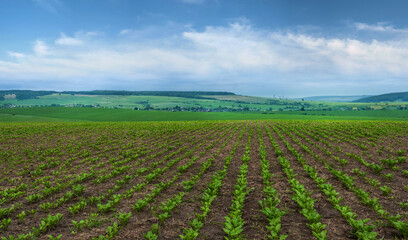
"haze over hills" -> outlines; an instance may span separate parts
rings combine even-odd
[[[307,101],[313,101],[332,102],[352,102],[359,99],[369,97],[372,95],[354,95],[352,96],[313,96],[301,98],[296,98],[300,100],[303,99]]]
[[[313,101],[330,102],[346,102],[365,103],[369,103],[392,102],[408,102],[408,92],[394,92],[396,93],[391,93],[376,95],[365,95],[343,96],[314,96],[301,98],[297,98],[297,100]]]
[[[408,102],[408,92],[398,92],[394,93],[390,93],[373,96],[363,98],[355,100],[352,102],[369,103],[389,102]]]

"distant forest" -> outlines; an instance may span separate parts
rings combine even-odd
[[[21,90],[0,90],[0,100],[3,100],[7,98],[11,99],[14,98],[19,100],[28,99],[34,99],[46,95],[57,93],[63,94],[67,94],[98,95],[127,95],[125,96],[133,95],[138,96],[142,95],[147,96],[156,96],[179,97],[189,98],[206,99],[211,99],[208,97],[204,97],[201,95],[208,95],[206,96],[217,95],[235,95],[234,93],[228,92],[197,91],[128,91],[106,90],[82,91],[64,91],[60,92],[54,91],[43,91]]]

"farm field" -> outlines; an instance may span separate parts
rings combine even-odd
[[[267,119],[328,120],[397,120],[408,121],[408,110],[390,110],[356,111],[294,111],[272,112],[182,112],[160,111],[138,111],[126,109],[83,108],[79,107],[30,107],[28,108],[0,108],[0,122],[56,122],[61,121],[65,122],[70,121],[110,121],[114,122],[121,121],[185,121],[208,120],[256,120]]]
[[[79,104],[86,105],[94,105],[111,108],[117,107],[123,109],[132,109],[137,108],[144,109],[147,104],[155,109],[172,108],[177,106],[185,108],[201,107],[213,109],[219,107],[234,109],[239,109],[245,107],[252,109],[267,110],[271,108],[276,109],[282,108],[290,106],[300,110],[300,101],[290,100],[279,100],[273,99],[275,104],[268,102],[268,98],[252,97],[247,97],[235,95],[229,97],[221,96],[200,96],[208,99],[177,97],[155,96],[132,96],[110,95],[85,95],[77,94],[73,95],[69,94],[51,94],[32,99],[24,99],[20,100],[16,99],[4,100],[0,94],[0,105],[7,104],[11,104],[19,106],[49,106],[53,104],[64,106],[70,106]],[[310,103],[313,107],[321,109],[324,107],[335,106],[343,107],[345,104],[332,103],[328,104],[327,103]],[[348,103],[347,105],[354,106],[363,106],[367,104]],[[323,104],[320,106],[317,104]]]
[[[155,109],[173,108],[177,106],[185,108],[193,108],[201,107],[207,109],[213,109],[219,107],[234,109],[238,110],[246,107],[252,110],[265,110],[289,107],[289,109],[300,109],[304,102],[292,100],[266,98],[258,97],[249,97],[237,95],[205,95],[197,97],[205,97],[205,99],[201,98],[170,97],[168,96],[134,96],[112,95],[89,95],[77,94],[73,95],[69,94],[53,94],[41,96],[33,99],[4,99],[0,92],[0,105],[9,104],[26,107],[31,106],[49,106],[53,104],[64,106],[71,106],[80,104],[85,105],[93,105],[110,108],[117,107],[123,109],[132,109],[137,108],[144,109],[147,104]],[[307,102],[306,108],[315,110],[329,107],[336,108],[348,107],[367,106],[367,104],[357,103],[338,103],[316,102]],[[390,103],[393,105],[398,103]]]
[[[243,120],[233,121],[124,122],[36,123],[0,123],[0,237],[6,239],[286,239],[408,239],[408,165],[407,161],[408,139],[408,123],[395,121],[313,121],[291,120]]]

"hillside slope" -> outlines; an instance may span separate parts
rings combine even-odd
[[[378,95],[369,97],[363,98],[353,101],[354,102],[363,102],[367,103],[384,102],[408,102],[408,92],[399,92],[395,93],[391,93]]]
[[[88,107],[148,110],[183,111],[215,111],[219,112],[224,111],[276,111],[299,110],[322,110],[330,108],[329,104],[313,103],[283,99],[276,99],[260,97],[254,97],[238,95],[228,92],[219,92],[187,91],[183,92],[169,91],[149,91],[143,92],[121,91],[102,90],[98,91],[64,92],[52,92],[49,94],[33,91],[17,91],[0,91],[0,108],[21,107],[67,106],[74,107]]]

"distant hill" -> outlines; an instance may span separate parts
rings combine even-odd
[[[398,92],[396,93],[392,93],[384,94],[373,96],[363,98],[352,101],[354,102],[370,103],[387,102],[408,102],[408,92]]]
[[[244,96],[229,92],[195,91],[125,91],[105,90],[83,91],[63,91],[61,92],[53,91],[6,90],[8,91],[0,91],[0,108],[31,107],[59,106],[74,107],[120,108],[124,109],[145,110],[182,111],[198,111],[202,112],[207,111],[227,112],[234,111],[283,111],[306,110],[326,110],[345,109],[344,106],[334,106],[333,103],[327,104],[282,99],[260,97]]]
[[[17,99],[21,100],[26,99],[31,99],[36,98],[42,96],[52,94],[57,92],[55,91],[41,91],[23,90],[0,90],[0,102],[1,100],[10,99]]]
[[[54,107],[58,106],[71,107],[102,108],[112,108],[142,110],[181,111],[204,112],[243,112],[247,111],[270,112],[299,111],[327,111],[366,110],[371,109],[372,103],[353,103],[351,98],[357,98],[357,96],[337,96],[311,97],[297,100],[259,97],[239,95],[231,92],[189,91],[126,91],[106,90],[84,91],[64,91],[60,92],[54,91],[7,90],[0,90],[0,108],[41,107]],[[395,103],[385,103],[379,104],[375,108],[393,110],[406,109],[406,105]]]
[[[307,101],[313,101],[330,102],[352,102],[359,99],[363,98],[370,97],[370,95],[357,95],[353,96],[318,96],[304,97],[303,99]],[[296,99],[298,100],[302,99],[301,97],[300,99]]]
[[[106,95],[129,96],[155,96],[178,97],[191,98],[208,99],[212,96],[227,95],[236,95],[231,92],[223,92],[201,91],[132,91],[110,90],[104,90],[82,91],[64,91],[60,92],[54,91],[43,91],[21,90],[0,90],[0,100],[9,99],[16,99],[20,100],[27,99],[34,99],[46,95],[58,93],[62,94],[81,95]]]

